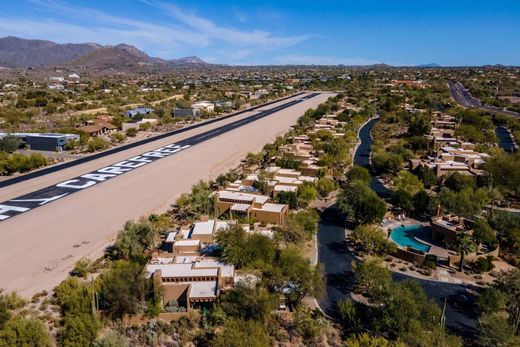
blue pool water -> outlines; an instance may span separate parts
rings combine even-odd
[[[430,246],[422,243],[414,239],[414,236],[418,236],[422,235],[428,231],[428,229],[420,225],[410,225],[406,226],[401,226],[394,228],[391,232],[390,237],[394,242],[403,247],[409,247],[422,252],[426,253],[430,250]]]

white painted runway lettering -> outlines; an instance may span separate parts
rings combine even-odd
[[[4,213],[6,213],[10,211],[20,212],[25,212],[29,210],[29,208],[19,207],[15,206],[11,206],[0,204],[0,220],[4,220],[10,217],[9,215],[5,215]]]
[[[234,129],[244,124],[249,123],[285,108],[292,106],[304,100],[292,101],[267,111],[263,111],[246,119],[239,120],[205,132],[184,140],[181,142],[192,144],[177,144],[173,143],[142,154],[96,170],[54,185],[27,194],[0,204],[0,221],[4,220],[19,214],[29,211],[34,208],[62,198],[70,194],[90,187],[118,176],[142,166],[171,155],[188,148],[195,144],[205,141],[204,139],[213,137]],[[319,94],[310,94],[309,98],[314,96]]]
[[[76,185],[73,183],[80,182],[80,180],[74,179],[72,180],[67,181],[57,184],[56,187],[66,188],[79,189],[84,189],[91,186],[96,184],[96,182],[94,181],[89,181],[85,183],[82,185]]]

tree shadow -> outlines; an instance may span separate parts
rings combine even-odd
[[[355,281],[354,275],[352,271],[344,271],[340,273],[330,273],[326,275],[327,285],[334,288],[343,294],[347,295],[353,290]]]
[[[338,254],[345,254],[349,253],[349,251],[347,247],[347,242],[345,241],[341,242],[331,242],[327,243],[327,247],[330,251],[335,253]]]

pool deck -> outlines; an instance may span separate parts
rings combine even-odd
[[[426,222],[421,222],[410,218],[406,218],[401,221],[397,220],[389,221],[391,222],[382,225],[384,230],[387,232],[387,237],[391,240],[390,236],[390,232],[394,229],[401,226],[420,225],[424,227],[430,227],[430,223]],[[427,240],[422,238],[416,238],[417,241],[426,245],[430,247],[428,254],[432,254],[442,258],[446,258],[457,253],[451,251],[439,246],[432,243],[431,240]],[[403,247],[396,243],[398,247],[404,249]]]

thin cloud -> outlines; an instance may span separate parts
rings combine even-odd
[[[177,6],[153,0],[142,0],[143,3],[154,7],[173,19],[165,23],[158,20],[151,22],[141,19],[128,18],[120,15],[115,15],[88,7],[67,4],[61,1],[51,0],[29,0],[39,12],[38,17],[31,16],[17,17],[0,13],[0,35],[11,35],[36,39],[46,39],[62,43],[74,43],[93,42],[112,45],[119,43],[127,43],[135,46],[151,55],[171,58],[196,52],[219,59],[222,64],[253,59],[249,59],[267,52],[292,47],[308,39],[312,35],[285,36],[259,30],[242,30],[222,26],[209,19],[199,16]],[[44,10],[48,15],[41,15]]]
[[[175,5],[151,0],[143,0],[143,2],[161,9],[165,11],[174,18],[203,34],[212,40],[224,41],[231,44],[241,46],[260,46],[277,48],[293,46],[306,40],[312,35],[287,36],[276,36],[268,32],[256,30],[252,31],[243,31],[231,28],[222,27],[207,19],[184,10]]]

